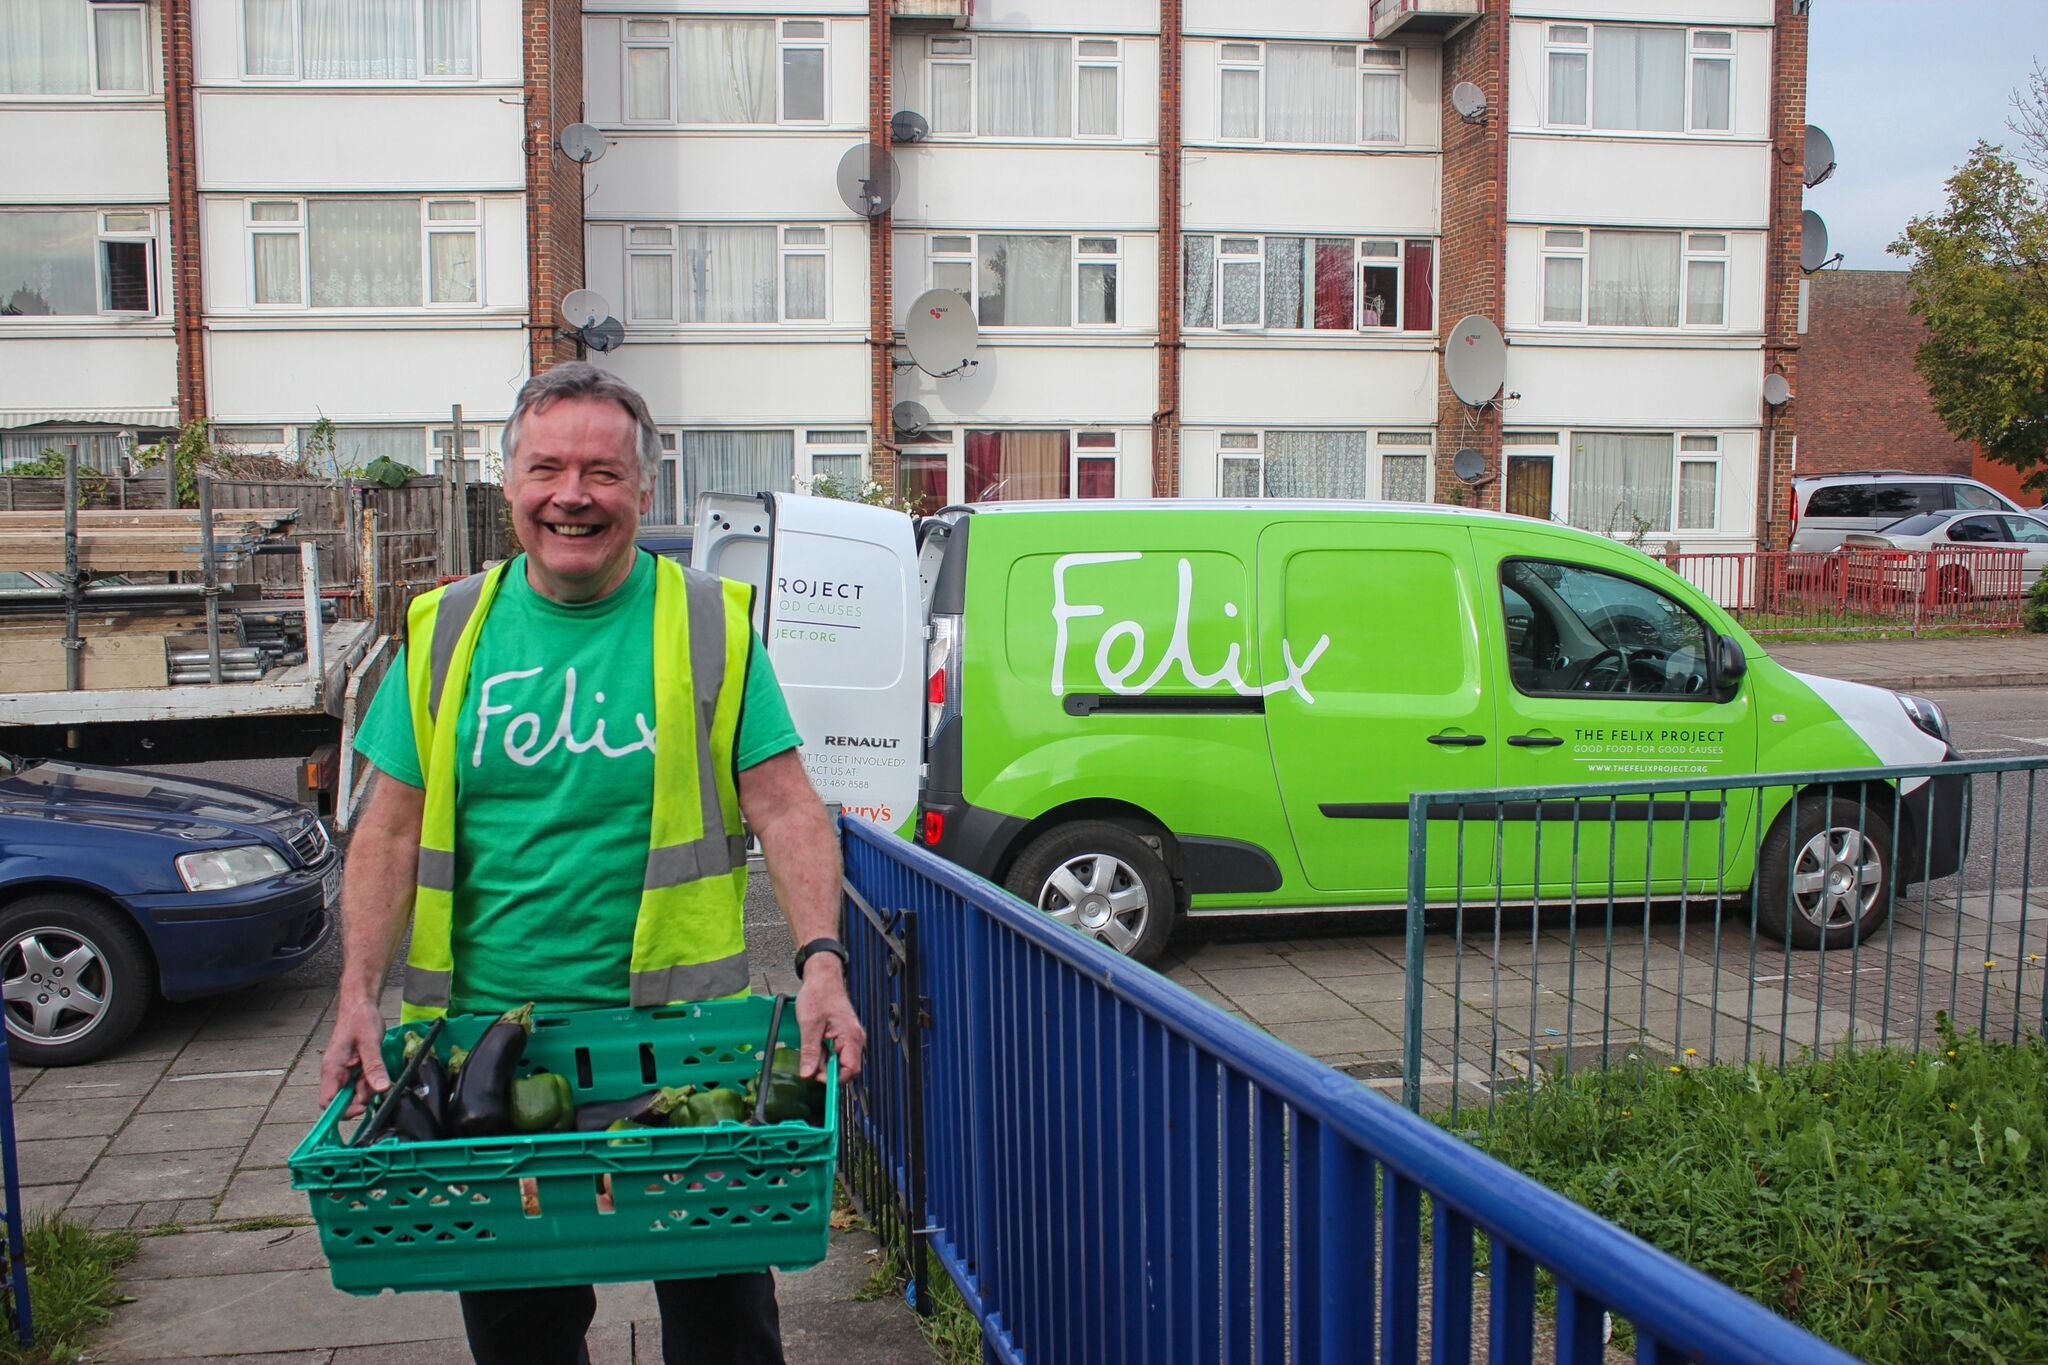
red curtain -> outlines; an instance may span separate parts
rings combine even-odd
[[[1435,330],[1433,264],[1433,243],[1426,241],[1409,241],[1405,247],[1403,302],[1403,330],[1430,332]]]
[[[1353,330],[1356,325],[1354,294],[1356,247],[1351,239],[1318,239],[1315,244],[1315,312],[1314,327],[1319,330]]]

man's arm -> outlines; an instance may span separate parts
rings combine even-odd
[[[425,792],[371,768],[369,792],[361,819],[351,837],[345,869],[341,908],[343,961],[333,1029],[321,1063],[322,1106],[348,1082],[350,1069],[360,1063],[363,1071],[352,1112],[356,1112],[372,1090],[382,1092],[390,1085],[380,1054],[384,1028],[380,999],[397,945],[412,911]]]
[[[748,823],[760,840],[774,891],[798,946],[820,937],[840,937],[841,865],[836,837],[824,808],[809,782],[796,749],[791,749],[739,772],[738,795]],[[860,1073],[866,1037],[849,999],[842,962],[831,954],[816,954],[806,962],[796,1003],[802,1040],[800,1073],[823,1076],[822,1045],[827,1038],[836,1041],[843,1079]]]

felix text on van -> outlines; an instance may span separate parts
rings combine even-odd
[[[1216,672],[1203,672],[1191,658],[1188,634],[1192,618],[1193,574],[1189,559],[1178,559],[1178,599],[1171,637],[1150,673],[1137,682],[1131,680],[1146,664],[1147,644],[1144,626],[1132,618],[1115,622],[1103,632],[1094,655],[1096,678],[1106,690],[1121,696],[1142,696],[1160,683],[1177,664],[1186,680],[1197,688],[1210,688],[1226,681],[1239,696],[1267,696],[1291,689],[1311,705],[1314,700],[1306,685],[1307,674],[1331,642],[1328,634],[1321,635],[1302,660],[1296,661],[1290,640],[1279,642],[1287,677],[1262,686],[1249,685],[1241,674],[1238,643],[1230,643]],[[1066,578],[1069,568],[1142,560],[1140,552],[1066,553],[1055,560],[1053,567],[1053,615],[1055,634],[1051,687],[1054,696],[1063,696],[1069,620],[1106,615],[1106,607],[1069,600]],[[1119,641],[1128,641],[1128,654],[1120,665],[1111,660]],[[1238,605],[1225,601],[1220,608],[1226,617],[1236,617]]]

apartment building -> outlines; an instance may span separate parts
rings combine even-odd
[[[0,371],[0,421],[65,414],[204,415],[244,446],[299,445],[317,418],[333,422],[345,464],[386,453],[431,468],[456,403],[484,470],[513,391],[527,373],[585,350],[557,315],[569,289],[594,289],[623,327],[623,343],[598,358],[646,391],[664,435],[656,520],[684,519],[696,492],[873,480],[922,504],[1026,497],[1277,496],[1456,501],[1549,517],[1647,543],[1706,550],[1769,543],[1796,446],[1796,405],[1763,402],[1766,374],[1797,384],[1799,166],[1803,147],[1804,0],[1018,0],[526,0],[33,0],[15,10],[77,37],[73,65],[0,57],[0,119],[31,132],[33,173],[8,178],[6,203],[57,212],[95,282],[89,311],[0,319],[0,355],[34,357]],[[979,322],[975,364],[943,375],[911,363],[904,330],[912,301],[933,287],[963,294]],[[1444,372],[1445,337],[1473,315],[1505,334],[1504,384],[1490,403],[1461,403]],[[886,213],[849,207],[836,183],[842,157],[887,148],[896,168]],[[147,313],[117,311],[103,279],[140,239],[153,253]],[[556,142],[577,121],[596,126],[603,155],[579,165]],[[37,250],[54,219],[0,236],[0,265]],[[125,154],[70,159],[47,150],[89,136]],[[1452,472],[1463,449],[1479,457],[1476,479]],[[94,350],[46,355],[44,338]]]

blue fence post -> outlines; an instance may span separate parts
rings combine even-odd
[[[4,1029],[0,1029],[0,1167],[4,1167],[4,1184],[8,1286],[8,1315],[18,1340],[24,1345],[32,1343],[33,1331],[25,1243],[25,1218],[21,1199],[12,1095],[11,1066]]]

